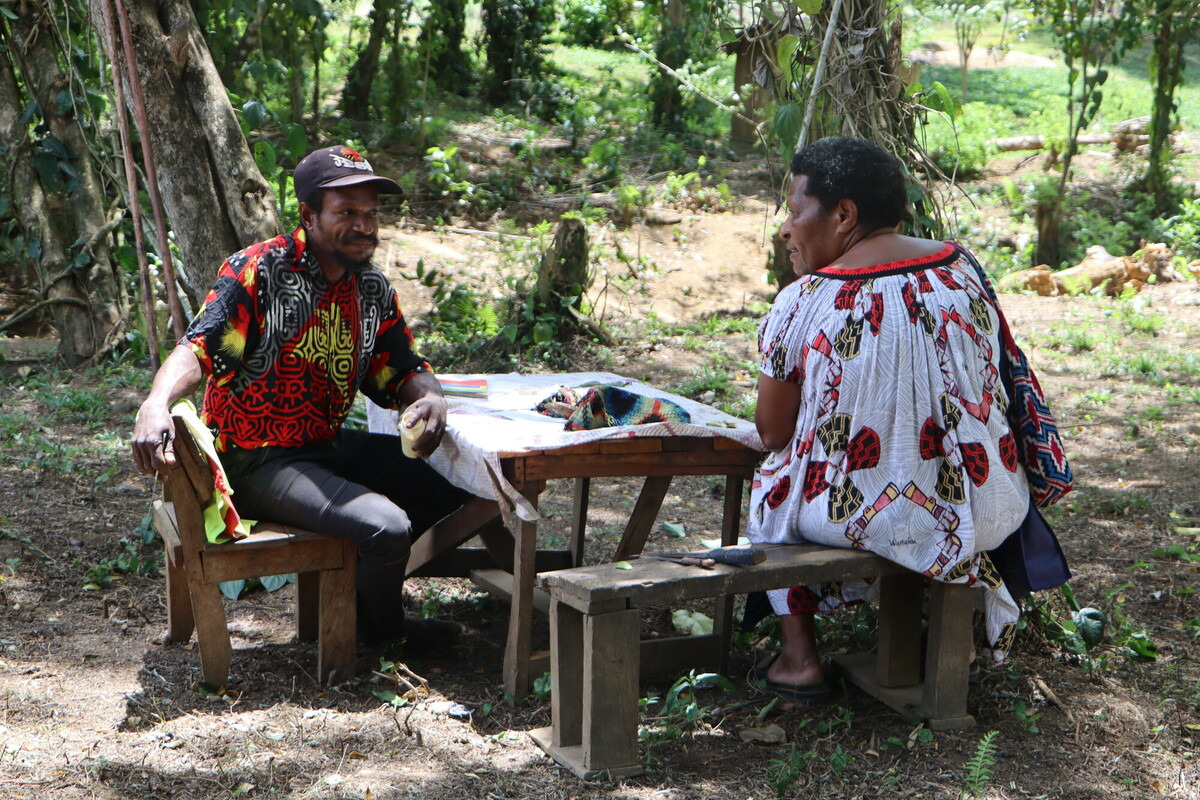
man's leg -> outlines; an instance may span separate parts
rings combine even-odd
[[[335,469],[338,475],[384,495],[405,511],[411,521],[414,540],[437,522],[463,505],[471,494],[453,485],[422,459],[407,458],[401,453],[399,437],[344,429],[337,439],[338,460]]]
[[[437,522],[460,507],[470,497],[469,493],[454,486],[422,459],[412,459],[403,455],[398,437],[344,429],[337,438],[337,474],[386,497],[406,514],[411,522],[410,543]],[[406,570],[408,552],[406,548],[404,560],[399,562],[367,561],[360,562],[358,586],[360,611],[370,622],[360,628],[368,641],[382,642],[404,636],[410,640],[427,639],[426,644],[434,645],[458,634],[459,626],[434,620],[411,621],[407,624],[393,617],[390,610],[398,603]],[[374,609],[384,609],[382,615]]]
[[[232,451],[224,460],[234,492],[234,501],[243,517],[272,520],[351,540],[358,546],[360,555],[358,572],[359,630],[370,644],[401,637],[405,632],[401,587],[414,527],[405,511],[385,496],[335,473],[340,454],[332,444],[293,448],[266,448],[262,451]]]

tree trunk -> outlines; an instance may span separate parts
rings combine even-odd
[[[226,58],[223,59],[219,72],[219,76],[223,84],[230,87],[237,86],[242,84],[239,73],[249,56],[259,45],[261,39],[262,29],[272,4],[269,0],[259,0],[254,16],[249,20],[243,33]]]
[[[348,73],[343,91],[342,108],[344,115],[352,119],[366,119],[369,115],[369,105],[373,81],[378,72],[383,45],[388,33],[390,24],[400,0],[375,0],[370,16],[371,24],[367,44],[359,53],[355,62]]]
[[[1173,0],[1156,0],[1155,8],[1158,19],[1153,45],[1155,55],[1154,94],[1150,132],[1146,187],[1155,199],[1156,213],[1166,215],[1172,212],[1169,188],[1170,176],[1167,165],[1171,157],[1170,133],[1175,91],[1181,80],[1186,36],[1178,36],[1174,27],[1175,10],[1179,4]]]
[[[121,0],[128,3],[131,30],[163,202],[190,280],[182,281],[195,309],[204,291],[212,284],[222,261],[235,251],[280,233],[274,193],[257,168],[187,0]],[[100,0],[90,0],[94,27],[107,39]],[[120,46],[107,49],[120,54]]]
[[[575,217],[566,216],[559,221],[552,247],[545,251],[538,271],[537,294],[540,303],[545,304],[549,302],[553,293],[561,296],[578,295],[573,305],[578,308],[580,304],[579,296],[588,286],[588,270],[589,254],[587,230],[583,221]]]
[[[38,247],[27,251],[36,259],[41,294],[53,303],[53,315],[60,338],[59,353],[72,366],[92,358],[123,332],[125,300],[124,283],[109,250],[102,191],[88,141],[76,117],[70,79],[59,66],[59,51],[52,8],[43,2],[30,0],[31,11],[11,20],[4,37],[7,50],[0,66],[0,106],[0,135],[15,148],[11,188],[28,242],[38,241]],[[67,157],[44,152],[32,156],[27,127],[19,119],[25,104],[10,58],[15,56],[25,91],[36,103],[50,135],[41,141],[43,149],[60,149]],[[57,172],[29,168],[35,158],[54,165]],[[54,185],[65,178],[63,187]]]
[[[676,70],[683,65],[687,51],[685,13],[684,0],[667,0],[665,16],[661,20],[660,38],[656,53],[657,58],[663,65]],[[652,119],[656,125],[671,130],[684,130],[682,94],[675,76],[659,70],[651,78],[650,91],[652,102]]]

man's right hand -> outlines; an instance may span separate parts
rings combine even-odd
[[[150,398],[142,406],[137,415],[132,441],[134,460],[143,472],[165,478],[169,469],[176,464],[174,449],[174,426],[170,412],[162,403]]]
[[[164,477],[176,461],[174,451],[174,425],[169,408],[175,401],[195,391],[203,377],[199,360],[188,347],[179,344],[163,363],[155,377],[150,393],[138,412],[132,439],[133,456],[138,467],[144,472]]]

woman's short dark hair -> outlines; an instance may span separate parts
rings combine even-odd
[[[899,160],[872,142],[846,137],[830,137],[818,141],[797,152],[791,161],[792,174],[807,176],[807,193],[817,199],[824,210],[830,210],[843,199],[851,199],[858,208],[860,223],[869,229],[897,225],[905,218],[907,199],[905,173]]]

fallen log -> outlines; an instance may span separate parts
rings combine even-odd
[[[1108,144],[1113,143],[1120,152],[1131,150],[1148,143],[1150,137],[1140,134],[1111,133],[1107,134],[1089,134],[1078,137],[1077,143],[1082,146]],[[1007,137],[989,140],[986,146],[1000,152],[1031,151],[1045,149],[1047,137],[1036,135],[1034,136]],[[1050,137],[1052,141],[1056,137]]]
[[[1164,243],[1147,244],[1143,243],[1141,257],[1111,255],[1100,244],[1087,249],[1087,256],[1078,265],[1053,273],[1045,264],[1007,274],[1000,279],[998,287],[1001,292],[1031,291],[1042,296],[1076,295],[1094,292],[1099,286],[1107,296],[1118,296],[1128,288],[1138,291],[1148,283],[1173,281],[1184,279],[1171,267],[1172,251]]]

